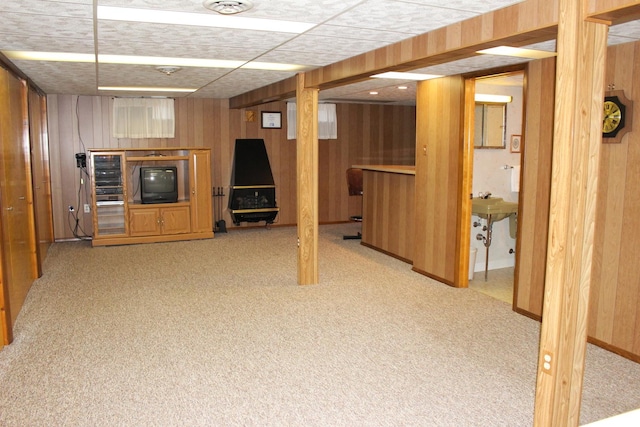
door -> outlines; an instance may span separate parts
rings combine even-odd
[[[9,344],[12,340],[12,331],[14,323],[33,281],[37,276],[37,268],[33,198],[28,136],[27,89],[25,83],[9,74],[6,70],[0,68],[0,135],[1,159],[0,192],[1,223],[2,292],[1,319],[3,335],[3,344]]]
[[[190,197],[191,201],[191,231],[195,233],[200,232],[210,232],[213,230],[212,207],[212,196],[211,175],[210,152],[207,150],[198,150],[193,152],[192,157],[192,163],[190,166],[191,175],[190,179],[191,193]]]

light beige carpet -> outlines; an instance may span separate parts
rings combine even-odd
[[[342,241],[342,234],[352,234],[354,223],[320,227],[320,285],[300,286],[296,285],[296,228],[253,229],[219,234],[213,240],[99,248],[91,248],[88,242],[54,244],[45,263],[44,274],[33,286],[15,327],[15,342],[0,352],[0,426],[15,426],[527,426],[532,425],[539,323],[513,312],[510,305],[469,289],[454,289],[410,271],[410,266],[360,245],[358,241]],[[588,422],[640,407],[640,365],[589,345],[582,420]]]

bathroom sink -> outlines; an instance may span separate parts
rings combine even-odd
[[[502,198],[494,197],[488,198],[472,198],[472,214],[488,220],[490,214],[492,222],[494,222],[502,220],[517,212],[518,208],[518,203],[504,201]]]

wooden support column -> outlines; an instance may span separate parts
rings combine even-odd
[[[316,284],[319,282],[318,265],[318,111],[318,89],[305,88],[305,74],[297,74],[297,88],[296,92],[297,114],[297,218],[298,244],[297,260],[298,270],[298,285]]]
[[[547,260],[534,419],[535,426],[577,426],[579,422],[587,333],[587,315],[591,277],[598,168],[601,140],[603,94],[606,49],[608,28],[605,24],[584,21],[583,0],[559,0],[559,24],[557,42],[558,55],[557,60],[553,159]]]

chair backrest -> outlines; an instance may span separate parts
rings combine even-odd
[[[362,169],[358,168],[350,168],[346,171],[349,196],[363,195],[363,173]]]

